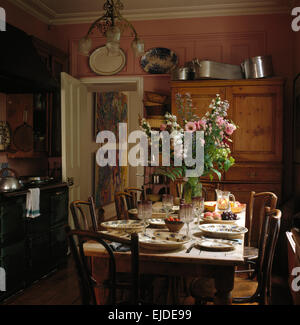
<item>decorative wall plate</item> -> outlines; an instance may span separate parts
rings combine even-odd
[[[0,133],[1,137],[0,142],[0,151],[4,151],[10,145],[11,141],[11,134],[10,129],[7,122],[5,121],[0,121]]]
[[[159,48],[153,48],[146,52],[142,57],[140,61],[140,64],[144,71],[151,74],[166,74],[168,73],[178,65],[178,58],[176,54],[172,51],[170,49],[157,47]]]
[[[126,63],[126,57],[124,52],[121,48],[118,55],[109,55],[108,51],[106,47],[107,46],[103,46],[99,48],[98,48],[90,55],[89,62],[90,67],[92,71],[100,75],[112,75],[116,74],[121,71],[124,67]]]

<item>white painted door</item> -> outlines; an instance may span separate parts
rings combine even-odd
[[[89,181],[85,174],[88,168],[88,154],[89,156],[88,148],[85,144],[88,138],[88,134],[87,133],[89,129],[87,123],[88,101],[87,88],[78,80],[65,73],[61,73],[61,86],[62,128],[62,177],[63,181],[69,183],[69,202],[76,200],[86,200],[90,194],[89,187]]]

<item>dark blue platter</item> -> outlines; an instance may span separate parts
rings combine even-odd
[[[166,74],[168,73],[178,65],[178,58],[176,54],[172,51],[166,48],[162,48],[158,47],[160,48],[153,48],[147,51],[142,57],[140,61],[140,64],[144,71],[151,74]]]

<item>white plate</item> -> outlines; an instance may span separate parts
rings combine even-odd
[[[102,226],[107,229],[116,230],[127,232],[131,232],[135,231],[139,232],[143,231],[144,227],[144,221],[140,220],[114,220],[112,221],[102,222],[101,225]],[[147,226],[150,224],[146,223]]]
[[[159,218],[152,218],[147,220],[151,226],[162,228],[166,227],[164,220],[165,219]]]
[[[206,238],[204,238],[197,241],[197,246],[200,248],[208,250],[219,251],[228,251],[233,250],[235,249],[234,244],[230,241],[222,239]]]
[[[183,234],[174,233],[165,231],[156,231],[158,232],[148,233],[145,237],[143,233],[139,234],[139,242],[141,247],[148,249],[163,251],[171,250],[179,248],[183,245],[191,240],[192,239]]]
[[[124,52],[121,48],[118,55],[109,55],[106,46],[101,46],[103,47],[98,48],[90,55],[89,64],[91,69],[96,73],[100,75],[113,75],[121,71],[124,67],[126,63],[126,57]]]
[[[217,238],[229,238],[227,239],[239,237],[240,235],[245,234],[248,230],[247,228],[239,226],[232,224],[215,224],[212,223],[208,224],[203,224],[199,226],[199,228],[203,233],[205,235]]]

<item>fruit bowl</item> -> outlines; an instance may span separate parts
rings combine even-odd
[[[183,226],[184,224],[184,222],[175,217],[171,217],[164,219],[166,227],[168,228],[170,232],[179,232]]]

